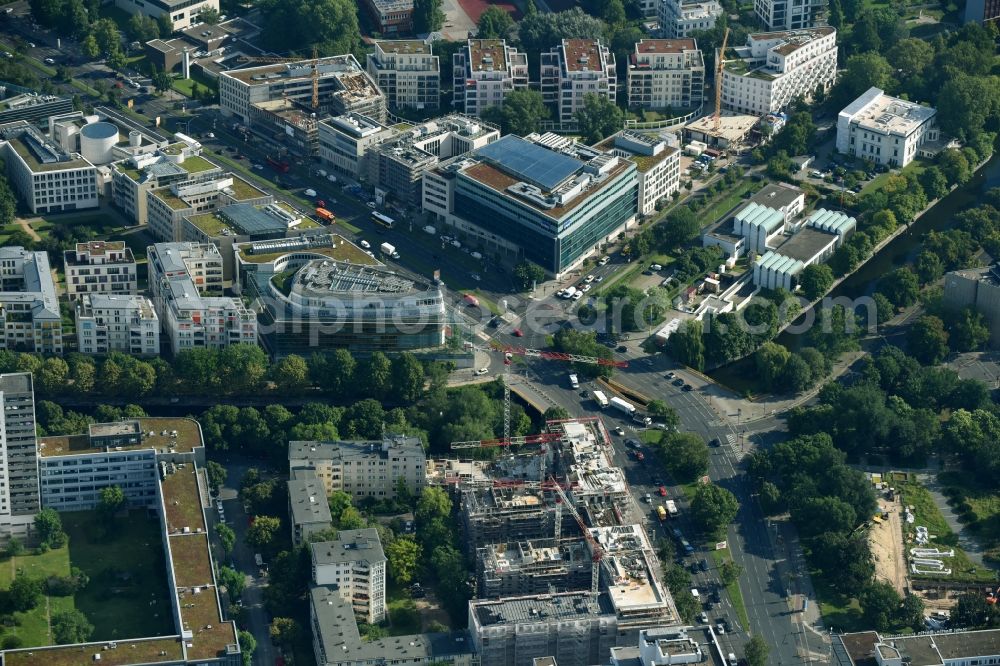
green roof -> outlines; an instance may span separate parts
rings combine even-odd
[[[165,188],[156,192],[156,196],[160,198],[164,203],[174,210],[181,210],[189,208],[191,206],[178,197],[168,188]]]
[[[221,236],[224,229],[229,229],[235,233],[231,226],[214,213],[195,215],[188,218],[191,224],[210,237]]]
[[[186,157],[180,166],[190,173],[197,173],[213,169],[218,167],[204,158],[199,156],[189,156],[191,157]]]
[[[234,199],[241,201],[258,198],[266,196],[264,192],[256,188],[246,181],[234,175],[233,176],[233,184],[232,188],[234,192]]]

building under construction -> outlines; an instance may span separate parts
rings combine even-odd
[[[568,540],[557,542],[551,539],[541,541],[524,540],[509,544],[491,544],[477,550],[477,571],[478,593],[481,598],[492,598],[561,592],[585,589],[591,585],[591,554],[582,541],[573,542]]]
[[[498,481],[484,487],[469,487],[461,490],[461,511],[469,555],[474,555],[479,549],[490,545],[527,540],[540,540],[555,538],[557,506],[546,494],[538,483],[513,482]]]

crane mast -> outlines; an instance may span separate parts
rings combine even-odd
[[[722,77],[724,61],[724,56],[730,31],[728,27],[725,30],[722,44],[717,56],[715,84],[716,86],[716,99],[714,115],[714,130],[717,134],[720,128],[721,116]]]

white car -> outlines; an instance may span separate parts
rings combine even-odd
[[[595,280],[595,276],[591,274],[588,274],[584,279],[585,283],[589,284]]]
[[[32,42],[27,42],[28,49],[29,48],[36,48],[36,44]]]
[[[584,294],[584,292],[582,291],[578,291],[572,295],[572,300],[577,301],[581,300]]]
[[[624,436],[625,434],[625,430],[620,426],[619,426],[614,429],[615,434],[619,436]]]
[[[453,247],[457,248],[461,248],[462,246],[461,242],[456,239],[455,239],[450,242]]]
[[[604,256],[598,263],[599,266],[603,266],[610,262],[610,256]]]
[[[369,242],[365,240],[359,240],[359,245],[366,250],[371,248],[371,246]]]
[[[49,57],[44,59],[44,63],[47,65],[55,65],[55,61],[53,58]]]
[[[309,189],[304,190],[303,195],[311,198],[317,196],[317,192],[313,189],[309,188]]]
[[[699,620],[702,625],[707,625],[708,623],[708,617],[707,613],[703,612],[699,615]]]
[[[697,588],[691,588],[691,594],[696,600],[700,599],[700,594]]]
[[[369,201],[368,203],[367,201],[367,206],[372,209],[374,209],[378,206],[377,205],[375,201]]]
[[[257,164],[253,164],[253,168],[256,170],[263,170],[264,166],[258,163]]]
[[[581,290],[584,293],[588,292],[591,290],[592,286],[591,284],[584,284]]]
[[[214,139],[216,138],[214,133],[212,132],[210,132],[206,135],[208,139]]]
[[[479,281],[481,280],[481,276],[479,274],[475,273],[470,273],[470,278],[478,282]]]
[[[475,373],[478,377],[479,376],[487,374],[488,370],[488,368],[487,367],[483,367],[478,369],[477,369]]]

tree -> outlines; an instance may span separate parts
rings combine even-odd
[[[611,98],[601,95],[589,93],[584,96],[584,105],[575,112],[574,117],[577,122],[579,133],[584,137],[586,142],[591,144],[599,142],[604,138],[621,130],[624,122],[624,114]]]
[[[234,530],[224,523],[221,522],[216,525],[215,529],[223,549],[226,555],[231,554],[235,545],[236,537]]]
[[[868,52],[850,56],[846,62],[846,70],[839,78],[836,90],[839,99],[846,101],[853,100],[871,87],[888,88],[893,69],[885,57],[875,52]]]
[[[952,349],[959,352],[966,352],[979,349],[990,340],[990,329],[987,321],[983,315],[970,306],[962,309],[955,319],[950,319],[949,340]]]
[[[948,340],[948,333],[945,329],[944,323],[940,318],[930,315],[925,315],[918,318],[910,328],[907,335],[907,346],[910,353],[924,364],[934,365],[940,362],[949,353]]]
[[[287,649],[294,644],[302,632],[302,628],[296,620],[286,617],[275,617],[272,621],[269,629],[269,633],[272,641],[279,646]]]
[[[925,249],[918,255],[914,264],[914,269],[919,279],[922,284],[928,284],[937,281],[944,273],[945,268],[939,256],[935,253]]]
[[[949,188],[947,179],[941,169],[936,166],[930,166],[921,173],[918,177],[919,182],[929,200],[941,198],[948,193]]]
[[[812,301],[820,297],[826,293],[832,285],[834,278],[831,268],[825,264],[811,264],[804,269],[800,275],[799,282],[807,299]]]
[[[418,34],[425,34],[441,30],[444,24],[445,18],[445,14],[442,8],[442,0],[414,0],[412,16],[413,20],[414,32]]]
[[[360,369],[357,389],[363,394],[378,398],[383,397],[387,392],[391,378],[391,362],[386,355],[381,352],[375,351],[367,361],[363,363]]]
[[[58,548],[65,544],[67,539],[66,535],[62,528],[61,519],[57,511],[51,508],[45,508],[40,510],[34,519],[34,523],[40,542],[47,544],[50,548]]]
[[[11,609],[18,612],[26,612],[36,607],[41,599],[43,588],[43,582],[39,579],[20,574],[16,576],[9,586],[8,593],[8,602]]]
[[[452,503],[446,491],[436,486],[428,486],[423,489],[415,511],[415,516],[418,526],[432,521],[436,519],[451,520]]]
[[[281,521],[279,518],[271,516],[259,516],[254,516],[253,523],[247,531],[246,540],[247,544],[253,547],[263,549],[270,549],[273,545],[280,531]]]
[[[16,537],[11,537],[4,549],[4,555],[9,558],[15,557],[22,554],[25,549],[23,542]]]
[[[898,611],[898,616],[896,622],[897,626],[907,627],[915,632],[925,631],[924,609],[924,605],[923,601],[920,597],[913,594],[908,594],[903,598],[902,603]]]
[[[133,40],[144,43],[157,38],[160,36],[160,27],[156,20],[151,17],[141,14],[133,14],[129,19],[127,27],[128,32]]]
[[[704,368],[705,345],[704,346],[702,322],[695,320],[687,320],[680,325],[677,331],[670,335],[667,341],[667,351],[677,361],[695,369],[700,370]]]
[[[545,276],[544,270],[538,265],[526,260],[521,260],[514,266],[513,273],[518,282],[517,282],[521,289],[526,290],[530,288],[535,284],[544,280]]]
[[[411,404],[416,402],[423,392],[425,379],[424,370],[419,360],[412,353],[403,353],[394,357],[391,363],[391,385],[393,396],[396,402],[404,404]]]
[[[421,557],[421,546],[411,538],[404,537],[396,539],[385,548],[388,561],[388,573],[396,583],[404,586],[409,584],[412,580]]]
[[[489,5],[480,16],[477,26],[477,37],[480,39],[506,39],[510,33],[514,26],[514,22],[510,14],[501,7],[494,5]]]
[[[660,244],[664,249],[668,250],[694,239],[700,233],[701,224],[694,212],[688,206],[679,206],[670,211],[663,222],[656,227],[660,240]]]
[[[996,626],[1000,620],[1000,613],[996,613],[996,607],[987,602],[984,594],[978,591],[959,594],[957,603],[950,616],[951,626],[958,628],[976,629]]]
[[[269,25],[279,25],[284,29],[263,31],[264,44],[271,50],[282,52],[292,50],[305,51],[315,46],[321,55],[350,53],[357,50],[361,43],[361,38],[356,5],[352,0],[263,0],[259,3],[264,22]]]
[[[896,43],[887,53],[887,59],[893,68],[897,70],[904,80],[923,74],[925,69],[931,64],[934,58],[934,48],[928,41],[917,38],[905,38]]]
[[[541,121],[549,119],[550,113],[540,92],[533,90],[514,90],[505,95],[502,106],[490,106],[483,113],[483,119],[500,126],[502,133],[506,134],[511,133],[523,136],[539,130]]]
[[[290,394],[296,394],[305,390],[309,385],[309,368],[304,358],[295,354],[289,354],[278,362],[273,368],[272,376],[280,391]]]
[[[904,308],[912,306],[917,300],[919,296],[919,282],[917,276],[906,266],[893,271],[879,282],[879,289],[897,308]]]
[[[990,119],[995,119],[1000,108],[1000,79],[995,76],[972,76],[958,70],[944,82],[937,99],[938,119],[942,130],[962,140],[968,140],[981,134]],[[969,63],[963,63],[963,67],[967,67]]]
[[[887,631],[895,625],[895,618],[901,603],[900,596],[889,582],[882,581],[872,581],[861,593],[859,597],[866,626],[871,627],[879,631]]]
[[[724,532],[725,528],[734,520],[739,508],[739,504],[735,496],[728,490],[712,483],[699,485],[690,506],[691,515],[696,525],[700,525],[703,531],[709,535],[717,535]]]
[[[100,19],[93,24],[91,33],[94,37],[101,52],[109,53],[120,52],[121,39],[117,24],[111,19]]]
[[[747,643],[744,652],[746,658],[750,666],[766,666],[769,655],[769,647],[765,639],[759,634],[754,634]]]
[[[200,22],[205,23],[210,25],[214,25],[218,23],[220,19],[220,14],[217,9],[210,7],[204,7],[199,12],[197,18]]]
[[[250,666],[253,662],[253,654],[257,648],[257,643],[252,633],[244,630],[237,630],[238,643],[241,649],[241,653],[244,666]]]
[[[675,410],[662,400],[656,399],[649,402],[647,406],[647,410],[650,416],[654,418],[659,422],[664,424],[668,429],[676,427],[679,423],[679,418]]]
[[[230,601],[234,602],[240,598],[245,588],[246,582],[246,576],[241,572],[228,566],[224,565],[219,567],[218,575],[218,579],[221,584],[226,587]]]
[[[525,16],[518,22],[518,36],[525,51],[532,58],[536,54],[548,49],[554,44],[559,44],[562,39],[589,38],[605,34],[605,25],[601,20],[587,14],[579,6],[568,10],[554,13],[525,12]]]
[[[120,509],[126,504],[126,498],[124,492],[120,486],[116,485],[111,485],[100,490],[98,509],[106,521],[111,522]]]
[[[94,627],[83,613],[75,609],[69,609],[52,614],[51,621],[53,635],[57,644],[63,645],[68,644],[84,643],[88,641],[93,633]]]
[[[156,91],[163,92],[171,88],[172,78],[169,72],[161,70],[154,73],[151,78]],[[235,345],[231,345],[230,347],[237,346]]]
[[[744,571],[743,567],[731,560],[726,560],[719,568],[719,574],[721,582],[727,586],[735,582]]]
[[[227,471],[225,467],[217,462],[213,461],[208,461],[206,465],[206,473],[208,478],[209,484],[213,490],[218,491],[225,483],[227,476]]]
[[[940,153],[938,157],[938,166],[946,178],[949,185],[961,185],[967,182],[972,176],[972,167],[963,153],[955,149],[948,149]]]
[[[695,433],[683,432],[664,434],[658,446],[665,466],[670,474],[679,482],[686,483],[693,481],[707,471],[709,455],[708,448],[703,439]]]

